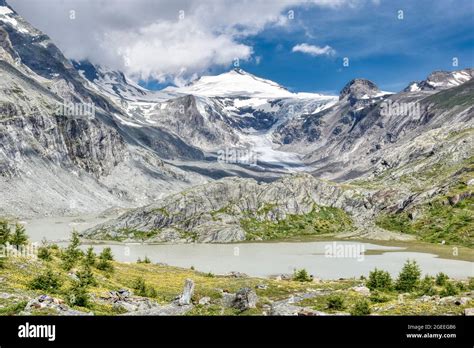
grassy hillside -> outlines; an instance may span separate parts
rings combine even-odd
[[[267,240],[280,239],[297,236],[301,236],[330,234],[345,231],[351,228],[352,224],[350,217],[342,210],[334,207],[314,207],[310,213],[301,215],[289,214],[283,219],[275,221],[270,221],[258,216],[259,212],[257,212],[257,217],[249,217],[241,220],[241,225],[245,232],[247,240]]]

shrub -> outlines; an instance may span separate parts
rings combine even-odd
[[[436,279],[435,281],[437,286],[442,286],[446,285],[446,283],[449,279],[449,277],[445,274],[441,272],[436,275]]]
[[[369,278],[366,285],[371,290],[390,290],[392,287],[392,280],[390,275],[387,271],[379,270],[376,267],[373,271],[369,273]]]
[[[61,256],[61,257],[63,261],[63,268],[67,271],[74,267],[78,260],[82,257],[83,253],[79,248],[80,242],[79,236],[77,232],[73,231],[70,244],[68,246],[64,251]]]
[[[419,284],[419,293],[420,295],[424,295],[433,296],[437,294],[437,292],[434,286],[435,282],[434,278],[427,275],[423,278]]]
[[[440,293],[440,294],[442,297],[453,296],[457,295],[459,293],[459,289],[453,283],[449,282],[447,282],[444,288]]]
[[[8,222],[5,220],[0,220],[0,245],[5,245],[10,240],[11,232]]]
[[[132,287],[135,291],[135,294],[139,296],[148,297],[154,297],[158,296],[156,290],[152,287],[146,284],[145,280],[141,277],[138,278],[133,281],[132,286]]]
[[[469,280],[468,284],[468,288],[471,290],[474,290],[474,277],[470,277]]]
[[[12,304],[12,305],[5,307],[1,307],[0,310],[0,315],[4,316],[8,316],[19,315],[25,308],[28,302],[26,301],[20,301],[20,302]]]
[[[89,265],[85,264],[81,270],[77,272],[77,275],[80,286],[86,287],[87,286],[91,285],[93,286],[97,284],[92,271]]]
[[[460,291],[465,291],[469,290],[468,286],[463,282],[461,281],[459,281],[455,283],[455,285],[458,289]]]
[[[311,276],[310,276],[306,270],[307,269],[302,269],[300,270],[295,270],[293,277],[293,280],[301,282],[311,282],[312,280]]]
[[[91,247],[89,247],[86,252],[84,259],[84,264],[91,267],[96,265],[96,254],[94,253],[94,249]]]
[[[407,260],[404,265],[398,277],[396,284],[396,289],[402,292],[410,292],[415,289],[418,285],[419,281],[420,281],[421,271],[417,263],[413,260],[414,261]]]
[[[371,292],[370,298],[369,298],[371,302],[376,303],[381,303],[388,302],[390,299],[390,297],[377,290]]]
[[[69,305],[73,306],[88,307],[90,303],[89,301],[90,301],[89,295],[85,286],[81,286],[79,282],[75,282],[70,289],[69,289],[67,298],[68,300]]]
[[[144,259],[145,260],[140,260],[142,259],[138,258],[137,263],[141,263],[150,264],[151,262],[151,261],[146,255]]]
[[[52,293],[56,292],[61,288],[62,282],[58,275],[51,270],[52,269],[47,269],[44,273],[37,276],[29,283],[29,288],[35,290],[43,290]]]
[[[103,249],[103,250],[99,256],[99,261],[96,267],[100,270],[108,272],[113,272],[114,268],[112,263],[111,262],[113,259],[111,248],[108,247]]]
[[[332,294],[334,295],[329,296],[327,300],[327,307],[328,309],[339,310],[343,310],[345,307],[344,300],[342,296],[336,294]]]
[[[113,261],[114,259],[111,248],[109,247],[105,247],[107,248],[104,248],[99,257],[100,259],[108,261]]]
[[[51,261],[52,259],[52,254],[50,250],[47,246],[43,246],[38,248],[37,257],[42,260],[47,261]]]
[[[360,299],[362,300],[358,300],[354,305],[350,313],[354,316],[361,316],[368,315],[371,313],[370,306],[369,302],[365,299]]]
[[[27,244],[28,238],[25,229],[22,225],[17,223],[15,226],[15,230],[11,236],[10,237],[10,243],[17,249],[21,246]]]
[[[107,272],[113,272],[114,270],[113,264],[109,261],[105,260],[99,260],[99,261],[96,266],[99,270]]]

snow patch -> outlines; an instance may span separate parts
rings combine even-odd
[[[181,94],[212,97],[249,97],[253,99],[280,99],[284,98],[307,99],[322,98],[321,94],[303,93],[292,93],[283,87],[272,81],[257,77],[242,70],[234,70],[215,76],[203,76],[189,85],[182,87],[167,87],[162,91]]]
[[[122,124],[137,128],[142,128],[143,126],[138,124],[127,121],[120,117],[119,115],[115,114],[114,113],[114,117]]]
[[[5,6],[0,6],[0,15],[4,15],[11,14],[14,12],[11,9]]]

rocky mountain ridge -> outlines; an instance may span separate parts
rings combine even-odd
[[[473,143],[474,114],[472,69],[434,73],[414,88],[397,93],[382,92],[371,80],[353,79],[342,89],[339,97],[316,94],[292,93],[275,83],[238,70],[211,77],[203,77],[186,87],[149,91],[135,84],[122,73],[85,62],[70,62],[46,35],[35,29],[10,8],[3,5],[0,20],[0,191],[4,197],[0,207],[0,215],[19,217],[94,213],[113,207],[133,209],[117,219],[86,233],[90,238],[144,239],[154,241],[220,242],[280,237],[276,231],[287,229],[309,234],[338,233],[380,235],[376,220],[380,214],[398,213],[446,195],[470,196],[469,180]],[[93,106],[93,115],[63,112],[66,105]],[[218,156],[232,151],[246,156]],[[427,175],[441,166],[445,171],[431,176]],[[312,175],[286,175],[305,171]],[[467,176],[451,171],[446,164]],[[381,188],[383,179],[391,184]],[[385,232],[384,236],[402,237]]]

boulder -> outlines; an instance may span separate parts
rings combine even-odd
[[[178,316],[183,315],[193,309],[193,305],[180,305],[176,303],[171,303],[171,304],[160,306],[159,305],[153,308],[149,309],[141,310],[129,312],[122,315],[139,316]]]
[[[418,301],[423,302],[428,302],[434,300],[434,297],[428,295],[424,295],[418,299]]]
[[[221,302],[222,306],[227,307],[233,307],[234,302],[236,298],[236,294],[229,293],[225,292],[222,292],[222,298]]]
[[[186,305],[190,305],[191,303],[191,299],[194,292],[194,285],[195,287],[193,280],[189,279],[186,279],[184,287],[183,292],[178,300],[178,304],[181,306]]]
[[[291,280],[293,279],[293,275],[291,274],[279,274],[281,275],[277,275],[273,278],[278,281],[283,280]]]
[[[47,295],[41,295],[32,299],[28,302],[21,314],[24,315],[32,315],[31,310],[40,310],[44,309],[51,310],[55,311],[57,315],[75,316],[84,315],[92,315],[92,313],[88,313],[75,310],[71,309],[65,304],[63,300],[51,297]]]
[[[238,309],[242,311],[252,308],[256,308],[256,305],[258,301],[258,298],[254,290],[253,290],[249,288],[242,288],[236,293],[234,301],[232,307]]]
[[[457,299],[456,299],[454,303],[456,304],[454,305],[464,305],[470,302],[471,300],[471,298],[469,297],[461,297]]]
[[[355,286],[351,288],[354,291],[364,296],[370,296],[370,289],[368,287],[364,286]]]
[[[248,278],[249,276],[247,274],[239,272],[233,271],[226,274],[227,277],[238,278]]]
[[[122,311],[131,312],[147,310],[152,309],[159,305],[147,298],[139,297],[134,297],[131,291],[125,289],[121,289],[116,291],[110,291],[104,296],[99,297],[99,300],[113,305],[114,308]]]
[[[210,297],[204,297],[200,299],[198,303],[201,305],[208,305],[210,303],[211,299]]]
[[[474,308],[466,308],[464,311],[464,315],[467,316],[474,316]]]
[[[314,310],[308,307],[303,307],[292,304],[285,300],[272,303],[271,308],[269,315],[276,316],[318,316],[327,315],[326,313]]]

